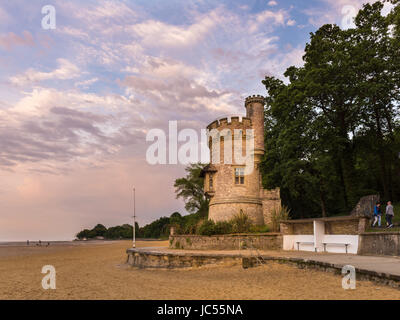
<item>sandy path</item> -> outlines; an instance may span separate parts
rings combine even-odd
[[[175,270],[139,270],[125,265],[126,258],[125,249],[131,245],[130,240],[121,242],[76,246],[64,246],[23,256],[7,255],[0,256],[0,299],[389,299],[400,299],[400,290],[375,284],[367,281],[357,281],[357,290],[343,290],[341,286],[341,277],[326,272],[299,269],[293,266],[271,263],[265,266],[245,270],[238,266],[217,267],[213,266],[197,269]],[[41,267],[47,264],[54,265],[57,273],[57,290],[44,290],[41,286]],[[139,242],[137,246],[154,246],[167,245],[167,242]]]

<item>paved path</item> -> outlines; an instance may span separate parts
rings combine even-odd
[[[340,269],[345,265],[353,265],[357,270],[374,276],[387,278],[400,281],[400,257],[378,256],[365,256],[350,254],[320,253],[301,251],[264,251],[251,249],[243,250],[226,250],[222,251],[212,250],[192,250],[170,249],[167,247],[148,247],[144,248],[136,248],[135,250],[143,252],[151,252],[155,254],[191,255],[202,256],[233,256],[248,257],[255,256],[257,253],[267,260],[282,259],[295,262],[315,262],[323,265]]]

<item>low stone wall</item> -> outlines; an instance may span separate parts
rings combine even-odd
[[[277,250],[282,249],[283,240],[281,233],[265,233],[261,234],[245,234],[223,235],[206,236],[194,235],[170,235],[169,240],[170,248],[179,249],[206,250],[237,250],[240,248],[253,248],[264,250]]]
[[[359,247],[358,254],[365,255],[381,255],[400,256],[400,232],[373,232],[369,233],[364,233],[360,234],[359,241]]]
[[[260,256],[256,257],[250,255],[244,256],[240,254],[206,253],[201,253],[185,252],[174,250],[167,252],[160,250],[155,250],[158,248],[131,248],[127,250],[128,259],[127,263],[133,267],[142,268],[166,268],[170,269],[177,268],[186,268],[199,267],[207,265],[227,266],[236,265],[241,265],[245,268],[254,267],[272,262],[284,263],[307,269],[316,269],[336,273],[341,275],[343,265],[341,264],[307,258],[278,256]],[[357,280],[370,280],[395,287],[400,287],[400,276],[395,274],[374,271],[369,269],[356,268]]]
[[[241,255],[232,255],[228,256],[218,255],[205,255],[189,253],[173,253],[175,254],[156,252],[139,250],[135,249],[128,249],[127,252],[128,256],[127,263],[132,266],[140,268],[184,268],[199,267],[209,265],[240,265],[243,263]]]

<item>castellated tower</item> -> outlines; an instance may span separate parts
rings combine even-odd
[[[242,211],[249,216],[254,224],[259,225],[270,222],[270,212],[273,207],[280,206],[279,190],[263,190],[259,167],[264,151],[264,111],[265,97],[257,95],[248,97],[245,101],[246,117],[233,117],[216,120],[206,127],[210,131],[209,142],[211,163],[204,168],[202,175],[205,179],[205,192],[210,199],[209,210],[209,219],[216,221],[228,221]],[[251,165],[246,168],[246,164],[236,160],[240,158],[234,155],[242,150],[242,157],[250,154]],[[236,145],[241,141],[242,149],[237,151]],[[231,156],[226,152],[232,147]],[[254,142],[248,145],[248,141]],[[236,135],[241,131],[242,134]]]

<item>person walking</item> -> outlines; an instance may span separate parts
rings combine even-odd
[[[376,205],[374,207],[374,214],[373,212],[374,220],[372,226],[372,227],[376,227],[375,226],[378,221],[378,227],[381,227],[381,217],[382,215],[380,202],[376,202]]]
[[[386,210],[386,214],[387,228],[391,228],[393,227],[392,218],[394,217],[394,213],[393,206],[391,202],[392,201],[388,201],[387,203]]]

